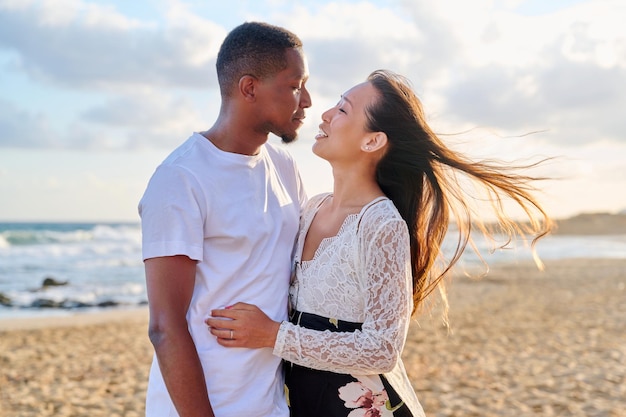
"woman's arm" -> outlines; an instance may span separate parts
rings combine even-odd
[[[364,282],[366,305],[365,319],[361,329],[351,333],[322,332],[303,328],[290,323],[281,323],[274,348],[275,354],[294,363],[315,369],[354,374],[386,373],[392,370],[401,356],[407,334],[412,308],[412,298],[409,242],[406,224],[401,220],[385,222],[370,233],[365,229],[362,241],[367,243],[361,248],[359,273],[365,277]]]
[[[404,222],[400,220],[385,223],[362,240],[368,244],[359,255],[362,263],[360,274],[365,274],[364,285],[366,293],[366,316],[361,330],[350,333],[311,330],[286,322],[278,323],[269,319],[256,307],[241,303],[225,310],[213,310],[214,317],[227,317],[235,320],[227,323],[218,318],[208,319],[212,334],[216,335],[220,344],[231,347],[273,347],[276,355],[300,365],[316,369],[345,373],[384,373],[391,370],[399,359],[405,342],[412,308],[410,257],[407,229]],[[234,340],[228,340],[232,328]]]

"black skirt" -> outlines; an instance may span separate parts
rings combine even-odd
[[[412,417],[411,412],[387,381],[383,375],[353,376],[349,374],[345,374],[316,370],[286,362],[286,370],[285,381],[291,417],[346,417],[350,416],[385,417]],[[296,312],[291,316],[291,322],[302,327],[321,331],[326,330],[334,332],[353,332],[361,329],[361,323],[356,323],[327,318],[308,313]]]

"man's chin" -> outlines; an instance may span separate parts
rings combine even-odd
[[[280,136],[282,143],[288,144],[289,143],[295,142],[297,139],[298,138],[297,133],[292,133],[294,134],[284,134]]]

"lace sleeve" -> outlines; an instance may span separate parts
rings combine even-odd
[[[364,226],[361,233],[358,273],[362,280],[366,310],[362,330],[348,333],[310,330],[287,322],[281,324],[274,349],[274,354],[294,363],[315,369],[354,374],[390,373],[400,358],[407,334],[412,307],[410,258],[408,232],[405,223],[400,219],[389,220],[377,219]]]

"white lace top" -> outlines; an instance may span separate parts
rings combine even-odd
[[[336,236],[323,239],[311,261],[300,261],[304,240],[317,210],[330,193],[310,198],[302,213],[295,257],[295,278],[290,289],[291,305],[296,310],[342,320],[362,323],[362,329],[351,333],[310,330],[285,321],[281,324],[274,349],[274,354],[294,363],[310,368],[354,375],[383,374],[409,407],[415,417],[424,415],[402,364],[401,355],[407,335],[413,304],[408,230],[406,224],[391,201],[383,196],[374,200],[357,213],[347,217]]]

